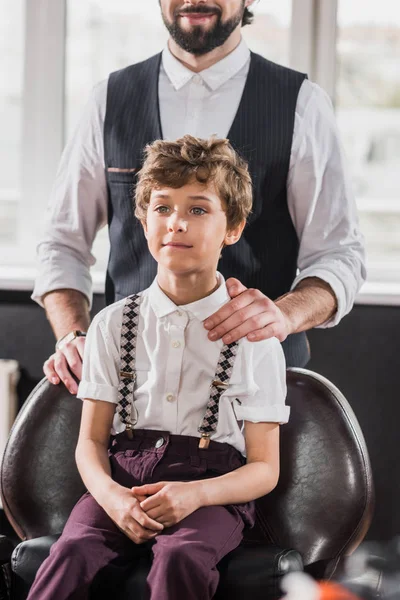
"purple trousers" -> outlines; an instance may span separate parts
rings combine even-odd
[[[237,505],[202,507],[174,526],[165,529],[147,546],[152,551],[152,565],[147,579],[146,596],[152,600],[207,600],[215,594],[219,579],[217,563],[240,544],[244,527],[254,525],[254,502]],[[87,600],[90,596],[91,583],[106,569],[133,569],[145,545],[137,545],[121,532],[90,494],[86,492],[75,506],[58,541],[52,547],[49,556],[39,569],[27,600]],[[243,456],[229,444],[212,442],[208,449],[198,449],[199,438],[174,435],[162,431],[136,430],[132,441],[124,433],[113,438],[109,452],[113,480],[126,487],[161,481],[188,481],[219,476],[238,468],[246,462]]]

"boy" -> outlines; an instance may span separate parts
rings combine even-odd
[[[254,525],[254,499],[269,493],[277,483],[279,472],[279,424],[287,421],[284,353],[276,337],[253,344],[244,339],[227,346],[209,339],[201,322],[230,299],[223,279],[216,269],[222,247],[238,241],[251,208],[251,181],[246,165],[225,139],[202,140],[186,135],[175,142],[157,141],[148,147],[136,190],[136,215],[143,226],[150,251],[158,264],[157,278],[147,290],[109,306],[98,314],[89,329],[85,349],[83,376],[77,395],[84,399],[81,427],[76,454],[79,471],[88,490],[73,510],[62,535],[38,573],[28,600],[88,599],[90,584],[101,570],[111,563],[127,567],[134,559],[138,543],[152,543],[153,562],[147,581],[149,599],[212,599],[218,584],[217,563],[240,543],[244,527]]]

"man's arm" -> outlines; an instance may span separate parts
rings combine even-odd
[[[251,341],[257,341],[276,336],[281,343],[288,335],[309,329],[317,326],[331,318],[336,309],[336,297],[329,285],[325,282],[317,278],[308,278],[300,281],[296,288],[274,301],[267,297],[257,289],[248,289],[235,279],[230,277],[226,283],[229,295],[233,299],[204,322],[204,326],[209,330],[209,339],[214,340],[222,338],[224,343],[230,343],[246,336]]]
[[[51,325],[57,340],[73,330],[87,331],[90,322],[89,307],[88,299],[79,291],[68,289],[60,289],[47,294],[42,298],[47,317]],[[65,344],[51,356],[44,364],[43,370],[47,378],[54,384],[58,384],[61,380],[72,394],[76,394],[78,386],[71,374],[71,372],[80,380],[82,376],[82,363],[85,341],[85,337],[78,337]]]
[[[231,279],[227,281],[228,290],[233,300],[205,322],[205,327],[210,330],[209,339],[222,339],[227,343],[245,336],[255,341],[276,335],[281,342],[290,334],[316,327],[329,327],[337,324],[343,316],[351,310],[357,292],[366,277],[363,238],[359,230],[357,213],[345,160],[339,139],[332,105],[326,93],[315,84],[305,80],[300,91],[296,109],[295,126],[287,187],[288,207],[299,241],[298,267],[299,273],[292,285],[292,290],[279,299],[269,299],[257,290],[248,290],[236,280]],[[237,294],[244,294],[239,300]]]
[[[90,267],[96,262],[90,250],[97,232],[107,221],[107,196],[104,167],[102,131],[106,98],[106,81],[94,88],[75,133],[63,153],[47,211],[45,233],[38,247],[39,272],[32,298],[45,308],[47,316],[57,340],[73,330],[86,331],[90,322],[89,311],[92,294]],[[76,394],[77,386],[71,372],[80,380],[84,341],[84,337],[79,337],[65,345],[45,362],[43,369],[46,376],[55,385],[62,380],[71,393]]]

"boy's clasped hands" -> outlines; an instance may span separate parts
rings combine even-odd
[[[136,544],[141,544],[154,538],[166,528],[178,523],[201,506],[199,491],[194,482],[158,482],[134,487],[130,489],[117,485],[108,496],[107,506],[103,506],[109,516],[119,528]]]

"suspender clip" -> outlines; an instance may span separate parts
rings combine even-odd
[[[134,372],[120,371],[120,377],[123,378],[129,379],[133,381],[137,380],[136,379],[136,373]]]
[[[125,429],[128,439],[132,440],[133,438],[133,428],[131,423],[127,423],[126,425],[126,429]]]
[[[210,441],[210,434],[208,433],[202,433],[201,436],[198,447],[201,449],[206,449],[209,447]]]
[[[218,388],[227,389],[229,386],[229,384],[221,381],[217,379],[216,379],[212,381],[212,386],[214,386]]]

